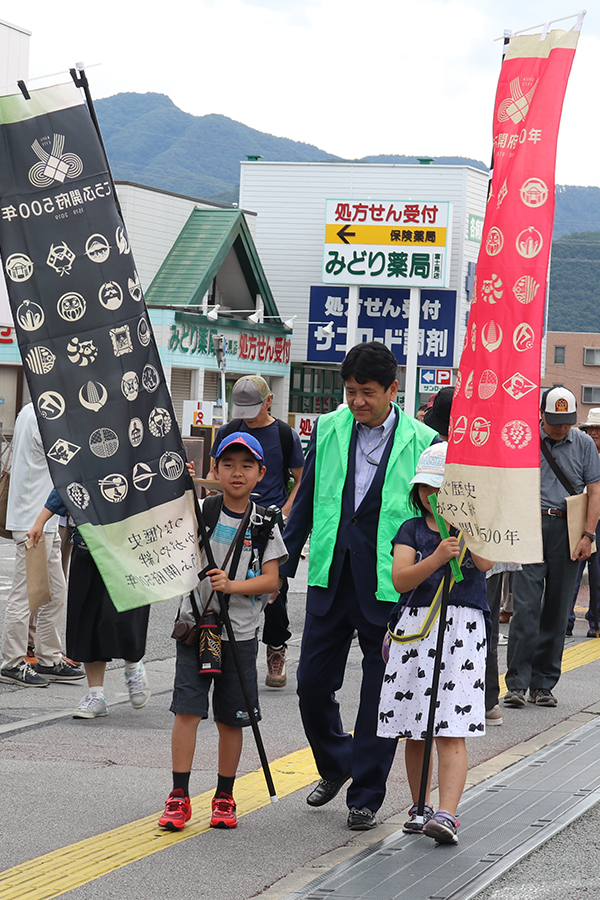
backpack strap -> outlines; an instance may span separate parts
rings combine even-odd
[[[243,422],[242,418],[233,419],[224,425],[222,434],[221,441],[225,439],[228,436],[236,431],[239,431]]]
[[[282,451],[284,472],[288,471],[288,480],[291,474],[290,465],[294,447],[293,434],[293,428],[286,422],[280,419],[277,419],[281,447]]]
[[[261,566],[265,548],[273,533],[274,528],[281,518],[281,511],[277,506],[273,505],[267,508],[255,504],[250,519],[250,527],[253,551],[258,553],[259,561]]]
[[[205,498],[202,505],[202,511],[207,530],[206,536],[208,540],[216,527],[223,505],[223,494],[219,493]]]

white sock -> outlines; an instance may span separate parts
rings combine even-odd
[[[103,684],[99,686],[90,686],[88,690],[89,690],[89,694],[103,698],[104,696],[104,691]]]
[[[140,661],[136,662],[125,662],[125,671],[126,675],[130,675],[135,673],[139,671],[140,667]]]

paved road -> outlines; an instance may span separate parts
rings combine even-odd
[[[60,859],[40,861],[38,857],[92,838],[90,856],[75,865],[85,882],[63,895],[74,900],[125,897],[162,900],[172,890],[182,897],[241,900],[263,893],[268,899],[286,896],[294,887],[398,828],[410,803],[400,749],[392,770],[379,828],[367,835],[349,833],[345,825],[346,811],[342,796],[321,810],[312,810],[305,804],[306,787],[293,791],[271,806],[260,779],[254,781],[248,805],[255,810],[242,817],[236,832],[199,831],[187,840],[175,843],[149,826],[142,826],[141,858],[107,874],[97,861],[106,852],[106,832],[145,818],[158,816],[170,787],[170,693],[173,671],[173,643],[169,637],[175,609],[171,603],[157,604],[151,611],[147,658],[153,696],[145,710],[135,711],[127,704],[121,661],[110,664],[107,681],[110,716],[98,721],[73,720],[69,714],[84,691],[81,685],[54,685],[42,690],[0,684],[0,775],[4,789],[0,797],[0,813],[5,824],[0,849],[0,871],[34,860],[27,868],[33,879],[29,890],[0,881],[0,899],[57,896],[52,873],[61,871]],[[556,709],[506,710],[504,724],[469,742],[470,761],[473,767],[501,757],[505,765],[510,756],[502,755],[530,740],[530,749],[545,741],[544,733],[600,700],[600,662],[594,661],[564,674],[557,692],[560,702]],[[302,781],[302,753],[307,744],[299,721],[294,685],[303,615],[306,566],[291,587],[290,608],[294,637],[290,644],[289,684],[282,690],[264,688],[265,665],[262,651],[259,659],[263,721],[261,728],[269,760],[289,759],[276,775],[278,785]],[[195,796],[213,790],[216,776],[216,729],[211,722],[201,724],[190,793]],[[346,682],[339,696],[347,726],[351,728],[360,677],[360,652],[352,647]],[[14,557],[12,543],[0,540],[0,614],[2,618]],[[491,900],[514,897],[516,871],[484,895]],[[249,734],[243,752],[240,775],[256,771],[260,764]],[[579,619],[569,649],[585,641],[586,622]],[[517,890],[518,897],[549,898],[554,895]],[[41,891],[38,880],[49,871],[50,886]],[[528,874],[532,890],[541,890],[540,880]],[[203,824],[200,812],[191,823]]]

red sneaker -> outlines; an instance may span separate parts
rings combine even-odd
[[[212,799],[212,817],[210,823],[210,827],[219,828],[233,828],[237,827],[236,805],[232,796],[222,792],[218,796]]]
[[[187,821],[191,818],[192,812],[190,798],[184,795],[183,789],[179,788],[173,790],[168,797],[166,803],[165,811],[159,820],[158,825],[172,831],[176,831],[183,830]]]

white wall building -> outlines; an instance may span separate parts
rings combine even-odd
[[[458,364],[469,305],[467,286],[469,263],[475,264],[479,251],[489,177],[484,171],[468,166],[370,164],[366,163],[290,163],[259,161],[241,162],[240,206],[257,212],[255,241],[282,319],[297,315],[292,344],[292,363],[306,364],[310,287],[322,284],[325,207],[325,200],[337,198],[368,200],[450,202],[453,208],[450,278],[447,287],[457,292],[456,320],[454,335],[454,367]],[[292,392],[304,384],[305,374],[294,367],[292,375]],[[291,408],[307,412],[321,412],[323,408],[310,408],[310,403],[295,406]]]
[[[29,44],[31,33],[25,29],[0,20],[0,94],[7,94],[14,93],[18,90],[17,85],[18,80],[27,81],[29,65]]]

